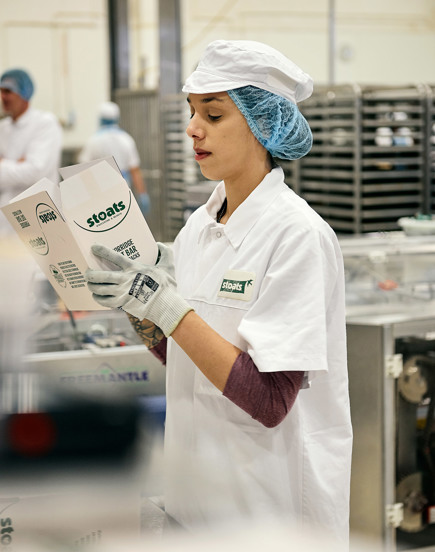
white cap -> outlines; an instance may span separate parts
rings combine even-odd
[[[234,41],[216,40],[209,44],[203,54],[196,69],[187,79],[183,88],[183,92],[201,94],[226,91],[250,85],[273,93],[288,99],[295,104],[309,97],[313,90],[313,79],[295,64],[278,51],[267,45],[259,42],[239,40]]]
[[[99,116],[104,119],[116,121],[120,118],[120,110],[117,104],[113,102],[108,101],[100,104],[99,109]]]

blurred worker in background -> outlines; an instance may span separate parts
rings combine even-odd
[[[133,191],[143,213],[145,216],[150,210],[150,200],[145,181],[144,181],[140,167],[140,157],[133,137],[124,130],[119,127],[120,110],[118,105],[113,102],[103,102],[99,108],[99,128],[95,134],[91,136],[80,153],[78,159],[80,163],[83,163],[106,157],[113,156],[123,176]]]
[[[0,205],[5,205],[14,197],[45,176],[56,184],[60,180],[58,171],[61,159],[62,139],[62,130],[57,118],[51,113],[34,109],[30,105],[30,101],[34,92],[34,85],[30,76],[25,70],[13,68],[6,71],[0,76],[0,85],[2,109],[6,117],[0,121]],[[4,215],[0,213],[0,233],[6,233],[13,232]]]
[[[285,184],[284,173],[277,160],[297,160],[310,152],[313,134],[296,104],[312,95],[313,79],[275,49],[257,42],[216,40],[210,44],[184,87],[191,114],[186,133],[192,140],[193,153],[205,178],[220,181],[205,205],[195,211],[174,241],[174,264],[168,247],[159,243],[160,256],[154,266],[147,266],[97,243],[91,248],[95,255],[116,264],[121,271],[88,270],[86,276],[94,298],[102,305],[126,311],[146,346],[167,365],[165,440],[166,476],[165,511],[187,529],[249,519],[262,523],[274,520],[302,529],[332,534],[346,549],[348,544],[350,480],[352,440],[347,370],[343,260],[337,237],[328,224],[301,198]]]

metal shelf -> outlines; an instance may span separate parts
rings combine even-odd
[[[189,110],[187,106],[185,96],[180,94],[164,98],[162,102],[162,109],[164,160],[164,182],[166,211],[165,212],[166,230],[165,237],[166,241],[173,241],[184,224],[184,209],[186,198],[186,189],[189,184],[196,182],[197,169],[192,153],[191,144],[185,132],[189,118]]]
[[[397,230],[397,218],[413,215],[417,212],[430,212],[434,206],[433,191],[427,192],[430,187],[435,188],[435,128],[432,149],[432,171],[428,171],[428,132],[435,123],[434,89],[424,84],[400,86],[362,86],[356,84],[328,87],[318,87],[310,98],[300,105],[301,110],[312,128],[314,143],[310,154],[299,161],[282,163],[286,176],[286,182],[294,189],[339,232],[350,233],[381,231],[388,229]],[[381,131],[387,133],[387,145],[382,145]],[[390,130],[379,131],[380,126]]]

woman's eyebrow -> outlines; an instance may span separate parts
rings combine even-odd
[[[201,100],[201,103],[205,104],[209,103],[213,101],[224,102],[224,99],[223,99],[216,97],[209,97]],[[190,97],[187,97],[186,99],[189,104],[191,103]]]
[[[209,97],[201,100],[201,103],[209,103],[213,101],[223,102],[224,100],[220,98],[216,97]]]

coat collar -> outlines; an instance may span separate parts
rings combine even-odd
[[[29,106],[23,114],[18,117],[16,121],[13,121],[11,117],[10,120],[11,124],[16,126],[17,127],[25,126],[26,125],[28,120],[31,119],[34,112],[33,108]]]
[[[262,182],[258,185],[238,208],[234,211],[226,224],[222,225],[216,222],[216,215],[224,200],[225,196],[225,186],[223,180],[218,184],[205,205],[205,210],[202,211],[201,230],[199,236],[199,241],[205,230],[219,225],[235,250],[240,246],[246,236],[263,213],[279,194],[287,187],[284,181],[284,174],[281,167],[276,167],[266,175]]]

